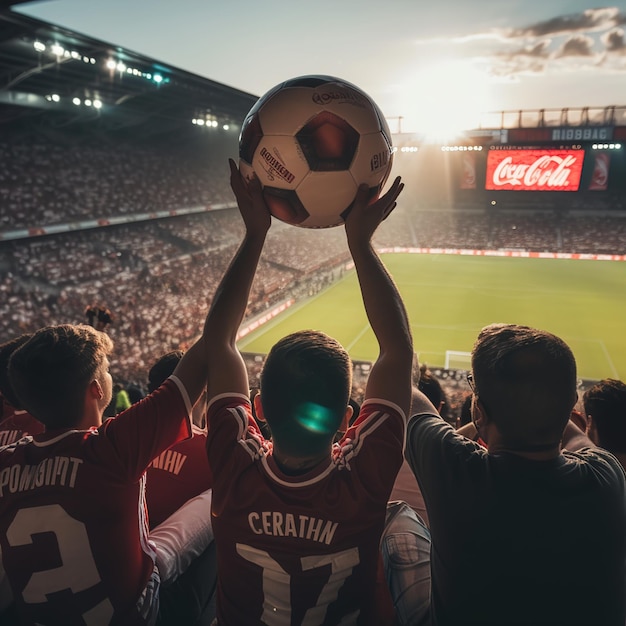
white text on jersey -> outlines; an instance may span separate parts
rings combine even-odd
[[[303,515],[296,515],[288,513],[265,511],[263,512],[251,512],[248,516],[249,525],[253,533],[274,536],[294,537],[310,540],[330,545],[339,523]]]
[[[74,487],[78,468],[84,461],[76,457],[57,456],[45,459],[36,465],[13,465],[0,470],[0,497],[3,497],[5,488],[11,493],[25,491],[44,486],[61,486]]]

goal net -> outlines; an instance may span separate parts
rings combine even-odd
[[[445,355],[445,369],[455,369],[468,371],[471,370],[471,353],[469,352],[446,350]]]

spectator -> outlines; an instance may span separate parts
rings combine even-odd
[[[214,476],[212,515],[218,555],[218,624],[341,623],[372,624],[391,607],[381,604],[385,585],[376,586],[381,573],[379,545],[389,494],[402,459],[405,415],[410,405],[412,345],[406,312],[397,290],[370,244],[372,232],[394,206],[402,186],[398,178],[384,197],[368,206],[365,190],[361,188],[344,228],[361,286],[366,312],[380,346],[380,356],[371,369],[359,417],[339,445],[332,447],[334,434],[350,418],[351,362],[346,352],[334,339],[316,331],[302,331],[281,339],[269,353],[261,375],[260,391],[255,398],[256,416],[269,422],[273,441],[265,441],[252,418],[247,373],[235,342],[271,218],[256,179],[247,185],[231,160],[231,182],[248,232],[216,292],[206,326],[210,362],[207,452]]]
[[[488,450],[458,434],[437,415],[435,408],[424,395],[408,428],[407,457],[424,493],[432,531],[432,624],[479,624],[622,625],[624,618],[626,500],[624,471],[612,454],[596,447],[573,452],[561,451],[560,442],[566,427],[576,429],[569,418],[576,401],[576,366],[572,352],[564,342],[550,333],[522,326],[494,324],[481,330],[472,353],[473,420]],[[457,522],[463,520],[461,532]]]
[[[95,327],[97,330],[104,331],[113,323],[113,317],[110,310],[103,306],[102,306],[97,309],[97,314]]]
[[[194,424],[192,419],[192,437],[175,444],[155,458],[147,469],[146,498],[151,529],[162,523],[187,501],[212,487],[212,478],[206,454],[206,432]],[[167,353],[157,360],[150,370],[148,388],[149,393],[155,391],[174,371],[185,352],[178,350]],[[203,392],[193,409],[193,414],[204,414],[206,410],[206,394]]]
[[[213,535],[206,525],[207,511],[184,524],[178,519],[163,532],[148,539],[144,497],[145,469],[163,450],[192,434],[189,414],[204,386],[207,373],[207,343],[204,334],[185,355],[170,378],[156,392],[117,417],[102,424],[102,415],[113,394],[108,357],[114,347],[109,336],[88,326],[65,325],[41,328],[11,356],[9,377],[20,403],[45,425],[45,433],[0,449],[0,476],[14,476],[14,481],[3,482],[0,503],[0,543],[4,567],[11,583],[20,622],[69,624],[81,622],[88,613],[88,621],[100,623],[155,624],[160,597],[178,591],[182,580],[196,591],[196,609],[205,608],[211,591],[205,581],[214,567],[209,550]],[[201,573],[188,566],[194,559],[207,565]],[[198,579],[187,578],[189,569]]]
[[[587,418],[587,432],[590,438],[594,443],[615,455],[623,466],[626,467],[626,384],[620,380],[607,378],[600,381],[588,389],[583,395],[584,408]]]
[[[121,384],[117,383],[113,386],[113,393],[115,409],[115,414],[117,415],[131,406],[130,398],[126,390],[122,386]]]
[[[446,397],[445,392],[441,384],[426,364],[422,364],[419,368],[420,371],[419,380],[417,384],[419,390],[423,392],[429,399],[435,407],[440,415],[443,415],[443,411],[446,404]]]
[[[143,387],[135,382],[131,382],[126,388],[127,393],[131,404],[135,404],[145,397],[145,392]]]
[[[30,338],[31,334],[24,334],[0,345],[0,398],[2,402],[2,414],[0,420],[0,445],[6,445],[14,442],[27,435],[35,435],[43,432],[44,426],[22,407],[14,391],[8,376],[8,365],[11,355]]]
[[[98,307],[92,304],[87,306],[85,309],[85,315],[87,324],[93,327],[97,326],[96,325],[96,321],[98,316]]]

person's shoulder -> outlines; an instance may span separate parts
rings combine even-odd
[[[379,398],[368,398],[361,404],[359,412],[359,419],[362,416],[374,416],[379,417],[391,415],[401,417],[404,422],[405,414],[401,407],[391,401]]]
[[[436,433],[443,436],[449,432],[454,432],[454,429],[439,415],[433,412],[418,412],[410,416],[408,423],[408,431],[410,436],[415,437],[419,437],[426,433]]]
[[[568,451],[566,450],[562,452],[563,456],[568,460],[576,463],[585,464],[596,469],[610,469],[623,480],[626,476],[625,471],[621,463],[613,454],[602,448],[596,447],[587,447],[576,451]]]
[[[251,406],[250,398],[246,395],[234,392],[227,393],[223,393],[213,397],[207,402],[207,415],[222,411],[226,409],[235,408],[241,406],[247,407]]]

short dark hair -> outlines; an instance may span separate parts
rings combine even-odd
[[[148,377],[148,392],[150,393],[158,388],[173,372],[185,353],[180,350],[173,350],[163,355],[154,363],[149,372]]]
[[[49,429],[73,427],[82,419],[85,395],[89,386],[105,363],[106,359],[113,349],[113,343],[108,335],[87,325],[66,325],[45,327],[35,332],[30,339],[14,352],[9,361],[9,379],[22,406]]]
[[[422,364],[420,367],[420,373],[418,385],[418,389],[426,396],[438,410],[442,402],[446,403],[446,394],[440,382],[426,364]]]
[[[8,367],[9,361],[13,353],[20,347],[29,340],[32,334],[23,334],[8,341],[0,345],[0,392],[5,400],[12,406],[17,409],[23,409],[15,393],[8,374]]]
[[[597,432],[599,446],[613,453],[621,454],[626,452],[626,383],[616,379],[602,379],[583,393],[583,403],[586,414],[592,416]]]
[[[285,453],[298,457],[303,457],[320,453],[329,446],[345,414],[349,401],[352,378],[352,365],[349,355],[339,342],[322,332],[306,329],[287,336],[274,345],[267,356],[260,378],[260,396],[264,414],[276,443]]]
[[[473,348],[471,360],[476,393],[489,417],[497,426],[505,442],[512,447],[528,449],[558,445],[577,398],[577,386],[576,365],[572,351],[562,339],[548,332],[517,324],[493,324],[482,329]]]

